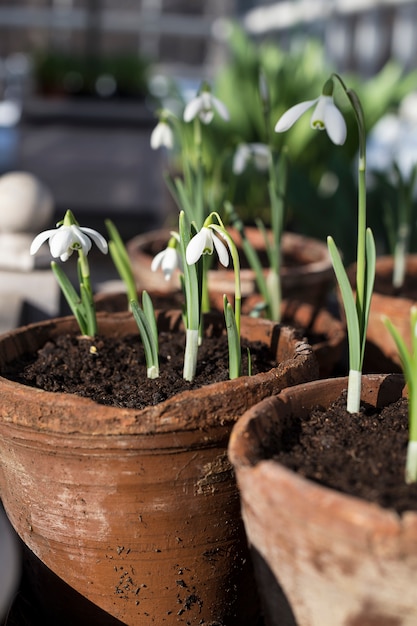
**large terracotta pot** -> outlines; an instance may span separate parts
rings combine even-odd
[[[229,457],[234,467],[241,496],[242,513],[252,554],[267,626],[414,626],[417,622],[417,610],[415,590],[415,574],[417,566],[417,513],[408,511],[400,517],[395,512],[341,493],[308,480],[285,468],[272,459],[273,449],[280,446],[287,421],[307,416],[312,407],[320,405],[326,408],[347,386],[347,378],[337,378],[300,385],[265,400],[248,410],[234,427],[229,444]],[[363,377],[362,399],[374,406],[384,406],[400,397],[404,391],[403,377],[395,375],[371,375]]]
[[[30,588],[37,591],[37,606],[44,624],[128,624],[132,626],[154,624],[213,624],[253,626],[257,621],[258,605],[240,514],[238,493],[226,452],[229,435],[236,418],[250,405],[290,385],[316,377],[317,366],[310,347],[297,339],[293,329],[243,318],[242,335],[266,342],[277,355],[280,365],[270,372],[217,384],[178,395],[158,405],[139,410],[103,406],[79,396],[41,391],[0,377],[0,480],[1,496],[8,517],[33,557],[27,570]],[[51,337],[78,330],[73,318],[60,318],[15,330],[0,338],[0,368],[8,361],[42,346]],[[120,336],[137,331],[131,314],[99,315],[99,332]],[[168,314],[159,313],[160,329],[179,328],[180,312]]]
[[[389,317],[406,342],[407,346],[411,349],[410,309],[417,302],[417,254],[407,256],[405,283],[412,287],[405,293],[400,290],[395,290],[392,285],[392,278],[394,263],[392,256],[381,256],[377,258],[376,265],[375,286],[372,298],[367,336],[367,342],[364,360],[364,371],[370,373],[402,372],[401,363],[395,343],[391,335],[383,323],[383,315]],[[355,265],[348,269],[351,284],[354,284]]]
[[[322,304],[335,278],[328,249],[324,242],[295,233],[285,232],[283,236],[282,247],[283,258],[288,262],[284,262],[281,273],[283,297],[300,299],[315,304]],[[151,263],[154,256],[166,247],[170,234],[169,230],[162,229],[137,236],[128,242],[127,247],[138,287],[142,290],[172,291],[180,288],[179,275],[173,276],[170,281],[165,281],[162,272],[152,272]],[[224,293],[230,295],[234,293],[234,276],[232,270],[220,267],[209,271],[209,290],[212,296],[222,298]],[[253,269],[241,267],[241,286],[243,299],[257,291]],[[253,246],[259,251],[264,250],[264,241],[258,228],[247,228],[247,235]],[[238,246],[241,239],[236,231],[231,231]]]

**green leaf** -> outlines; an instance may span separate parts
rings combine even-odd
[[[351,370],[360,371],[360,362],[361,348],[359,326],[355,301],[350,283],[337,248],[332,237],[328,237],[327,241],[329,251],[340,290],[345,311],[347,327],[349,348],[349,366]]]
[[[158,346],[158,332],[153,303],[151,298],[147,291],[142,291],[142,307],[146,318],[149,324],[150,329],[152,333],[154,345]]]
[[[241,374],[241,361],[240,338],[236,323],[235,317],[233,309],[226,296],[224,296],[224,311],[228,342],[229,360],[229,378],[232,379],[239,377]]]
[[[374,285],[375,275],[376,255],[376,251],[374,239],[372,231],[368,228],[366,232],[366,243],[365,245],[366,261],[365,290],[364,311],[364,322],[363,335],[361,338],[361,346],[360,369],[362,369],[364,355],[366,342],[366,337],[371,303]]]
[[[158,377],[159,373],[158,348],[155,344],[153,332],[148,320],[145,314],[136,301],[132,300],[130,304],[134,318],[137,324],[140,333],[141,339],[144,349],[148,373],[152,371],[152,378]]]
[[[80,329],[81,334],[88,335],[88,326],[85,314],[83,308],[83,304],[81,298],[74,288],[72,284],[61,268],[56,262],[51,262],[51,268],[56,278],[62,292],[72,312],[76,319]]]
[[[109,246],[109,250],[114,264],[126,288],[128,301],[133,300],[138,301],[137,290],[130,260],[124,243],[116,227],[111,220],[106,220],[105,223],[110,237]]]

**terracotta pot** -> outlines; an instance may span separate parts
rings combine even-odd
[[[289,262],[282,267],[282,283],[283,297],[299,299],[301,294],[304,300],[315,304],[322,303],[334,281],[334,274],[328,249],[324,242],[298,234],[287,232],[283,234],[282,249],[283,255]],[[170,236],[170,231],[165,229],[139,235],[126,244],[139,289],[144,289],[162,291],[172,291],[180,288],[179,275],[173,276],[170,282],[165,281],[162,272],[151,272],[151,263],[155,254],[165,248]],[[212,295],[217,295],[221,300],[224,293],[230,295],[234,294],[234,279],[232,269],[217,268],[209,271],[209,290]],[[255,276],[252,269],[243,267],[241,271],[241,288],[243,297],[253,294],[256,290]],[[264,250],[264,243],[261,234],[257,228],[247,228],[247,236],[256,249],[260,251]],[[238,245],[240,240],[239,236],[235,231],[231,231]]]
[[[277,354],[279,366],[267,373],[212,385],[192,392],[184,392],[160,404],[141,410],[108,407],[75,395],[40,391],[0,377],[0,420],[1,496],[7,515],[33,557],[28,572],[31,590],[36,589],[38,607],[44,623],[61,624],[199,624],[256,625],[258,606],[239,509],[238,492],[226,453],[228,438],[234,421],[249,405],[292,384],[315,377],[318,368],[310,347],[297,339],[292,329],[244,318],[242,334],[268,343]],[[60,318],[18,329],[0,338],[0,367],[8,361],[42,346],[52,336],[79,332],[73,318]],[[100,333],[123,335],[137,331],[131,314],[99,315]],[[180,312],[159,313],[159,328],[178,328],[181,318]]]
[[[298,475],[274,461],[272,446],[278,446],[288,420],[305,417],[313,407],[319,404],[325,408],[347,387],[347,378],[337,378],[299,385],[284,391],[278,396],[266,399],[246,412],[234,427],[229,444],[229,457],[234,467],[241,496],[242,513],[252,554],[267,626],[414,626],[417,622],[414,581],[417,564],[417,513],[408,511],[400,517],[392,511],[322,486]],[[384,406],[400,397],[404,391],[403,377],[395,375],[371,375],[363,377],[363,400],[375,406]]]
[[[409,255],[407,261],[405,282],[411,281],[413,294],[402,295],[400,290],[397,294],[392,286],[393,262],[393,256],[381,256],[377,258],[376,265],[375,287],[371,303],[369,322],[367,334],[367,342],[364,360],[364,372],[371,373],[402,372],[401,363],[395,343],[382,320],[383,315],[388,316],[404,338],[408,347],[411,348],[410,309],[417,302],[417,286],[415,277],[417,276],[417,255]],[[347,270],[352,286],[354,283],[355,265]]]

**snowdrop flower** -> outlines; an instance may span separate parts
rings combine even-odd
[[[172,149],[174,145],[174,137],[172,129],[165,117],[162,116],[159,122],[153,130],[151,134],[150,142],[151,148],[155,150],[161,147],[164,147],[168,149]]]
[[[93,229],[85,227],[80,227],[76,221],[71,211],[67,211],[63,221],[58,223],[56,229],[46,230],[37,235],[32,242],[30,249],[30,254],[34,255],[45,242],[49,239],[49,245],[51,254],[53,258],[60,258],[64,263],[71,256],[74,250],[81,250],[86,257],[92,246],[92,240],[102,253],[106,254],[108,250],[108,246],[106,241],[102,235]]]
[[[157,254],[153,259],[151,265],[151,270],[156,271],[161,268],[166,281],[170,280],[173,273],[177,268],[181,268],[181,260],[176,245],[179,236],[175,233],[171,233],[172,236],[166,248]]]
[[[221,263],[224,267],[227,267],[229,263],[229,255],[227,246],[216,233],[213,225],[204,226],[191,240],[188,245],[186,251],[186,260],[188,265],[195,264],[203,254],[212,254],[215,248]]]
[[[327,82],[322,93],[317,99],[302,102],[292,107],[284,113],[278,121],[275,127],[275,132],[285,132],[309,109],[316,105],[313,112],[310,123],[311,128],[319,130],[326,130],[329,137],[334,144],[341,145],[345,142],[347,131],[345,121],[341,113],[334,103],[332,92],[332,87],[329,87],[331,93],[327,93]]]
[[[252,160],[257,170],[262,171],[266,171],[268,168],[270,163],[271,155],[269,147],[265,144],[261,143],[252,143],[246,144],[245,143],[239,145],[235,153],[233,163],[233,172],[237,175],[241,174],[246,168],[249,162]]]
[[[198,116],[203,123],[207,125],[213,120],[215,110],[225,121],[229,121],[229,113],[226,105],[212,94],[208,85],[203,85],[198,95],[193,98],[186,106],[184,111],[183,118],[185,122],[190,122]]]

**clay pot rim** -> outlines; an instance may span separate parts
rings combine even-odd
[[[293,398],[301,391],[315,388],[321,390],[331,382],[334,386],[334,398],[343,390],[347,389],[348,376],[339,378],[315,380],[283,390],[279,395],[266,398],[246,411],[234,426],[229,441],[228,456],[238,475],[256,477],[256,481],[262,481],[285,485],[285,490],[290,485],[299,500],[308,500],[311,506],[321,509],[320,514],[325,516],[326,510],[341,523],[369,527],[369,535],[376,522],[378,526],[378,543],[384,534],[391,543],[393,536],[411,533],[417,537],[417,511],[407,511],[400,515],[394,511],[351,495],[343,493],[315,482],[302,476],[271,459],[263,459],[259,444],[251,447],[251,440],[255,439],[256,444],[262,431],[262,425],[258,426],[262,416],[269,413],[269,419],[275,421],[279,418],[272,414],[283,407],[285,412],[290,413]],[[387,381],[394,384],[396,388],[406,394],[404,378],[401,374],[363,374],[363,381],[371,383]],[[270,498],[273,502],[273,493]]]
[[[222,400],[229,388],[233,389],[233,395],[243,400],[258,384],[267,387],[275,384],[289,360],[267,372],[212,384],[196,390],[182,392],[159,404],[142,409],[113,407],[99,404],[91,399],[71,394],[45,391],[0,377],[2,397],[15,407],[7,417],[7,423],[17,427],[30,428],[35,427],[58,435],[62,433],[101,437],[142,434],[147,435],[161,434],[165,437],[181,430],[196,431],[195,414],[190,409],[190,395],[199,399],[208,396],[215,398],[220,405],[210,418],[204,420],[204,426],[199,427],[205,434],[206,439],[210,439],[210,430],[235,422],[238,416],[228,405],[222,405]],[[294,348],[295,359],[291,359],[297,368],[308,361],[315,361],[311,346],[300,339],[298,333],[291,327],[272,323],[267,320],[256,320],[242,315],[242,336],[247,327],[260,324],[266,328],[266,334],[272,345],[282,335]],[[17,336],[23,337],[34,328],[38,329],[37,343],[41,346],[51,331],[54,336],[67,331],[75,332],[79,329],[72,315],[31,324],[6,333],[0,337],[0,362],[12,358],[9,354],[4,355],[5,349],[2,345],[5,341],[14,344]],[[102,330],[117,323],[117,334],[136,332],[136,326],[131,312],[111,313],[98,313],[98,323]],[[88,411],[89,417],[82,429],[65,423],[61,416],[67,407],[75,405],[81,413]],[[181,320],[181,311],[160,312],[175,321]],[[19,406],[31,407],[35,393],[37,406],[27,412],[18,410]]]
[[[297,233],[285,231],[283,235],[283,248],[285,248],[287,243],[288,251],[298,243],[300,245],[314,245],[320,252],[320,259],[308,262],[299,266],[286,267],[285,264],[281,269],[281,273],[283,277],[296,279],[307,272],[311,275],[333,274],[333,268],[329,251],[326,243],[318,239]],[[168,242],[171,231],[168,229],[157,229],[152,231],[138,235],[131,239],[127,244],[127,249],[130,257],[135,258],[138,254],[138,248],[150,241],[160,238],[164,241]],[[220,268],[215,270],[209,270],[209,274],[214,272],[218,280],[230,275],[231,270]],[[253,270],[244,268],[241,271],[241,278],[242,282],[253,278]],[[248,230],[258,231],[257,227],[248,227]]]

